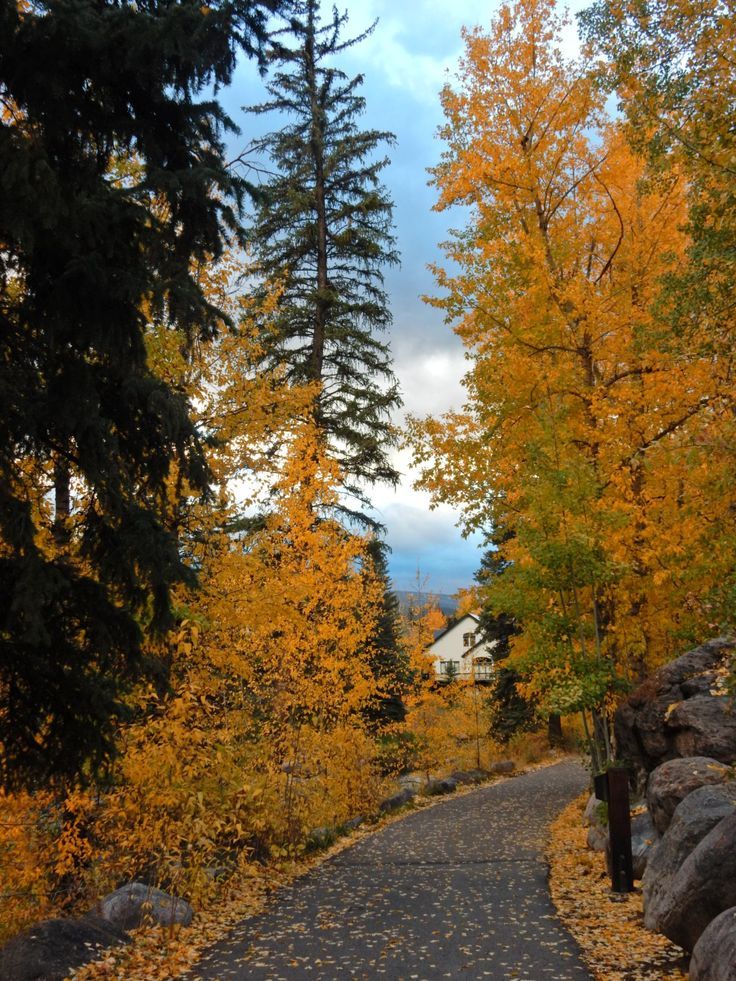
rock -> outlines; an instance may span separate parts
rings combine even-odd
[[[603,829],[607,834],[608,826],[608,822],[607,805],[605,801],[600,800],[593,794],[589,798],[583,813],[583,823],[588,826]]]
[[[591,825],[587,834],[587,844],[589,848],[595,851],[606,852],[609,842],[609,838],[607,825]]]
[[[583,816],[584,824],[588,824],[587,845],[592,850],[602,852],[606,851],[609,841],[607,814],[605,802],[599,800],[592,794],[588,800]]]
[[[457,788],[458,784],[453,778],[448,777],[441,779],[431,779],[426,785],[424,789],[424,795],[431,796],[442,795],[454,792]]]
[[[389,813],[400,808],[410,802],[416,796],[414,792],[407,788],[382,801],[379,805],[379,811],[385,813]]]
[[[355,830],[359,827],[364,823],[366,819],[364,815],[358,815],[345,822],[343,826],[346,831],[351,831]]]
[[[408,789],[415,793],[419,793],[423,790],[427,783],[427,778],[424,774],[416,773],[408,773],[399,775],[398,782],[402,789]]]
[[[705,837],[726,817],[736,809],[736,787],[732,783],[718,786],[703,786],[690,793],[677,807],[667,830],[650,860],[642,883],[645,919],[645,925],[652,930],[658,930],[660,923],[668,913],[673,880],[688,857]]]
[[[697,676],[721,666],[724,662],[724,656],[728,656],[736,647],[736,642],[733,638],[721,637],[712,640],[690,651],[659,669],[656,674],[665,686],[679,686]]]
[[[704,757],[691,757],[666,761],[651,773],[647,784],[646,799],[655,827],[659,834],[664,834],[679,803],[694,790],[705,785],[721,784],[727,781],[731,775],[731,771],[716,759]]]
[[[154,923],[166,926],[177,924],[188,926],[193,919],[193,910],[189,903],[180,898],[173,897],[159,889],[137,882],[132,882],[120,888],[102,899],[99,905],[99,911],[102,918],[122,929],[135,929],[148,919]]]
[[[89,915],[81,919],[50,919],[39,923],[15,937],[0,950],[0,977],[5,981],[62,981],[75,969],[98,958],[99,954],[108,947],[129,943],[129,937],[124,931],[94,915]]]
[[[675,730],[674,743],[679,756],[708,756],[721,761],[732,762],[736,760],[736,707],[730,697],[705,694],[698,694],[681,702],[669,713],[667,724],[669,728]]]
[[[670,880],[669,894],[663,904],[656,928],[674,942],[687,950],[692,950],[709,923],[721,913],[736,905],[736,808],[720,821],[699,843],[683,863],[680,869]]]
[[[633,816],[631,820],[633,877],[637,880],[641,880],[650,861],[657,849],[660,840],[648,810]]]
[[[482,782],[488,778],[489,774],[487,771],[476,769],[466,771],[455,771],[449,776],[458,784],[477,784]]]
[[[314,829],[307,835],[306,844],[309,849],[316,850],[326,848],[333,844],[337,838],[337,831],[333,828],[322,826]]]
[[[490,773],[496,774],[512,773],[516,765],[514,761],[510,760],[505,760],[503,761],[495,762],[490,765]]]
[[[693,950],[693,955],[689,966],[688,977],[693,981],[736,981],[736,906],[726,910],[713,919],[701,935]]]
[[[718,679],[717,673],[713,671],[704,671],[704,672],[682,682],[680,686],[685,700],[697,695],[710,695],[712,690]]]
[[[594,794],[591,794],[587,802],[583,815],[583,823],[588,826],[595,825],[602,826],[606,824],[602,817],[603,807],[601,806],[604,802],[600,801]]]
[[[716,669],[725,664],[736,646],[732,639],[718,638],[692,650],[659,670],[620,705],[615,716],[615,731],[619,757],[626,760],[635,770],[639,789],[645,785],[647,774],[664,762],[683,756],[710,756],[727,763],[736,761],[736,719],[723,713],[728,701],[724,696],[712,696],[710,692]]]

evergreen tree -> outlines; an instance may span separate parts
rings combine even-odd
[[[350,79],[333,64],[336,57],[368,36],[374,27],[357,37],[341,40],[347,17],[334,10],[330,22],[320,24],[318,0],[299,0],[287,29],[273,42],[268,58],[274,70],[267,87],[270,100],[249,109],[257,114],[280,112],[289,118],[285,126],[252,144],[254,153],[269,157],[277,172],[260,189],[260,201],[251,235],[256,274],[265,281],[280,279],[284,289],[275,332],[267,337],[268,360],[286,363],[291,381],[320,383],[314,416],[343,472],[347,491],[366,504],[364,484],[381,480],[395,483],[398,476],[386,453],[395,440],[388,416],[400,401],[387,346],[374,335],[390,323],[381,267],[398,261],[392,234],[392,204],[378,179],[388,159],[375,157],[379,145],[393,142],[392,133],[359,129],[358,121],[366,102],[357,92],[363,76]],[[286,35],[294,39],[291,47],[282,38]]]
[[[367,551],[373,567],[372,572],[384,585],[376,629],[369,648],[369,662],[373,675],[379,683],[380,696],[375,703],[365,714],[369,723],[376,727],[405,720],[406,711],[402,697],[408,686],[411,674],[407,654],[400,640],[400,607],[398,598],[391,585],[386,554],[388,547],[380,539],[374,538],[369,541]]]
[[[280,6],[279,0],[215,0],[207,6],[187,0],[53,0],[0,0],[0,395],[3,416],[0,449],[0,781],[8,785],[95,771],[112,753],[112,732],[126,684],[143,670],[142,632],[166,628],[170,619],[170,585],[189,576],[165,519],[165,484],[174,470],[192,495],[206,493],[207,470],[185,397],[165,385],[148,367],[144,339],[147,322],[173,323],[190,338],[211,336],[219,318],[192,275],[193,264],[220,256],[226,238],[236,232],[245,184],[225,167],[222,131],[233,126],[211,93],[230,80],[239,47],[256,54],[265,38],[267,12]],[[135,159],[127,178],[118,162]]]

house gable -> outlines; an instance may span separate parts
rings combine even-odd
[[[428,646],[425,653],[433,661],[436,677],[445,678],[450,674],[466,678],[476,677],[479,672],[478,665],[483,665],[483,676],[487,679],[493,667],[492,649],[497,642],[486,643],[480,636],[480,621],[477,614],[467,613],[459,620],[436,637],[432,644]]]

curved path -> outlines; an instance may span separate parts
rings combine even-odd
[[[402,979],[479,978],[562,981],[590,978],[572,939],[556,918],[548,893],[544,845],[548,825],[565,804],[584,789],[587,775],[576,762],[568,761],[462,795],[413,814],[366,837],[276,894],[267,911],[240,924],[227,940],[208,950],[190,977],[203,981],[250,979]]]

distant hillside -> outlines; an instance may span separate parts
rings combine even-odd
[[[445,594],[438,594],[430,592],[426,594],[422,593],[422,600],[429,596],[436,601],[441,611],[445,616],[450,617],[455,614],[457,607],[457,602],[451,595]],[[407,610],[411,601],[417,596],[416,592],[403,590],[393,590],[399,601],[402,610]]]

